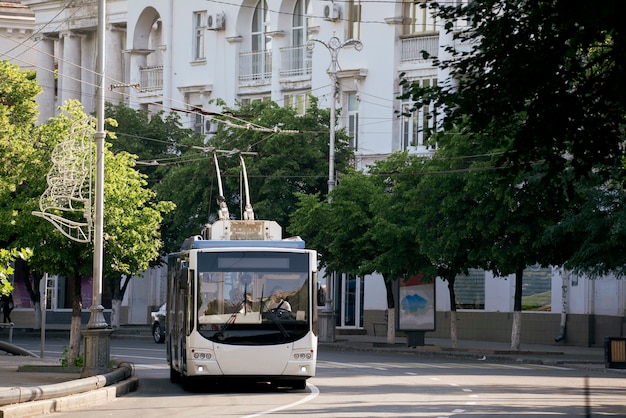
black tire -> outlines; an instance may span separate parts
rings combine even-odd
[[[171,365],[170,368],[170,382],[173,383],[180,383],[181,381],[181,376]]]
[[[304,390],[306,387],[306,380],[294,380],[291,382],[291,386],[293,390]]]
[[[165,339],[165,333],[164,331],[158,323],[154,323],[152,330],[152,335],[155,342],[156,343],[164,343]]]

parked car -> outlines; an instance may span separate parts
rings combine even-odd
[[[166,304],[163,304],[158,311],[151,312],[152,324],[152,334],[153,338],[156,343],[164,343],[165,339],[165,328],[166,308]]]

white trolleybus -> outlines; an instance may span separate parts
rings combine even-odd
[[[317,274],[317,255],[314,250],[306,249],[301,239],[282,239],[282,229],[276,222],[255,220],[248,202],[244,220],[229,220],[223,198],[219,198],[221,219],[204,229],[202,236],[192,237],[186,240],[180,252],[169,255],[166,331],[167,358],[170,368],[170,379],[174,382],[181,382],[186,389],[201,383],[237,380],[268,383],[276,387],[288,387],[300,390],[306,388],[306,379],[315,375],[317,352],[316,284]]]

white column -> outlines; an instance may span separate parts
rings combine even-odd
[[[272,39],[272,63],[271,86],[271,100],[281,104],[283,99],[280,82],[280,73],[282,64],[281,59],[281,49],[285,44],[285,32],[281,31],[269,32],[268,34]]]
[[[147,55],[153,51],[140,49],[141,50],[135,50],[125,51],[130,57],[130,69],[129,84],[133,85],[135,84],[139,85],[141,82],[141,74],[140,70],[146,66],[147,59]],[[140,105],[138,98],[138,90],[133,88],[127,90],[129,94],[129,107],[138,109]]]
[[[87,114],[95,112],[97,106],[96,91],[96,85],[98,77],[94,64],[97,60],[97,39],[95,31],[91,31],[79,37],[79,41],[81,46],[79,59],[80,65],[80,100]]]
[[[110,85],[117,85],[126,83],[124,75],[124,64],[125,56],[122,52],[125,48],[125,36],[126,32],[125,28],[118,27],[114,25],[109,25],[107,32],[106,50],[105,55],[107,59],[105,71],[105,100],[112,103],[118,103],[124,101],[128,89],[116,89],[110,90]]]
[[[60,104],[63,105],[66,100],[75,99],[81,99],[81,36],[73,32],[69,31],[63,33],[61,37],[63,44],[63,59],[62,72],[59,73],[59,79],[62,80],[61,87],[59,92]]]
[[[55,90],[54,45],[55,39],[43,36],[37,40],[37,64],[38,68],[36,78],[43,91],[36,98],[40,113],[38,122],[42,124],[55,115],[56,108],[55,101]]]

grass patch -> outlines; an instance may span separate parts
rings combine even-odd
[[[550,310],[551,304],[551,291],[544,292],[522,297],[522,310]]]

